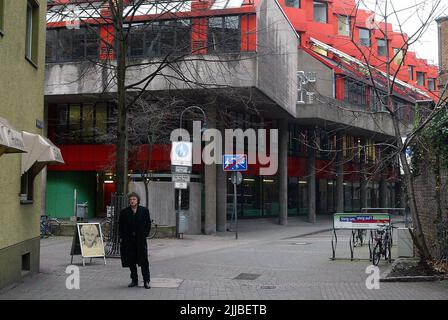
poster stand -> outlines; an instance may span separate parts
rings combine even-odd
[[[74,233],[72,241],[71,252],[70,251],[71,259],[70,264],[73,264],[73,257],[76,255],[81,255],[82,259],[83,266],[85,267],[85,258],[90,258],[90,262],[91,264],[93,258],[103,258],[104,262],[104,265],[106,265],[106,259],[104,251],[103,238],[102,232],[99,223],[77,223],[76,227],[76,231]],[[87,256],[83,255],[83,251],[81,246],[80,235],[80,226],[83,225],[97,225],[99,230],[99,234],[103,248],[102,253],[101,255],[91,256]]]

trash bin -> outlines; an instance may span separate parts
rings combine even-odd
[[[180,212],[179,215],[179,231],[177,231],[181,234],[186,233],[188,230],[188,216],[184,213],[186,212]]]
[[[85,204],[77,204],[76,207],[76,216],[78,220],[83,220],[87,215],[88,211],[88,207],[87,203],[83,203]]]

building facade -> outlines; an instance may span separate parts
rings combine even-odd
[[[26,150],[20,131],[24,130],[33,134],[42,134],[41,124],[44,120],[44,90],[46,11],[46,3],[30,0],[10,1],[0,0],[0,118],[0,185],[0,288],[21,280],[24,274],[39,272],[40,232],[39,227],[40,215],[42,211],[43,175],[28,174],[29,170],[22,176],[23,165],[21,153],[5,153],[1,151],[8,139],[13,140],[22,147],[20,152],[25,154]]]
[[[170,52],[183,53],[188,57],[169,70],[157,74],[144,90],[162,100],[168,96],[182,101],[184,106],[199,105],[206,111],[208,128],[278,129],[278,169],[274,174],[261,175],[261,162],[250,165],[238,190],[238,213],[240,217],[279,217],[280,223],[285,224],[290,215],[307,215],[310,222],[315,222],[317,214],[330,214],[336,212],[355,212],[367,207],[399,207],[400,189],[398,164],[389,147],[395,136],[391,120],[381,112],[384,105],[380,97],[385,92],[385,74],[377,55],[372,55],[372,61],[363,61],[347,34],[341,35],[339,22],[352,4],[345,1],[322,2],[314,1],[242,1],[183,1],[168,9],[150,4],[138,11],[131,24],[127,47],[129,59],[139,65],[166,57]],[[89,217],[99,217],[105,214],[114,186],[114,172],[115,146],[101,138],[113,130],[113,123],[116,118],[115,87],[109,85],[112,79],[97,62],[114,60],[114,53],[106,47],[113,37],[110,26],[95,19],[83,19],[79,29],[67,28],[67,20],[56,14],[63,6],[56,1],[49,7],[47,39],[46,102],[49,136],[61,148],[66,164],[50,169],[48,174],[47,213],[61,217],[73,215],[73,192],[76,188],[81,202],[89,201]],[[191,189],[183,194],[186,212],[203,223],[190,232],[213,233],[226,230],[226,224],[232,210],[232,186],[220,163],[195,165]],[[150,206],[157,223],[170,224],[174,222],[175,192],[171,181],[169,144],[157,143],[149,150],[143,142],[130,153],[129,174],[134,187],[143,190],[141,180],[150,179]],[[437,93],[436,79],[438,70],[409,52],[393,68],[403,65],[406,71],[400,70],[394,98],[404,131],[412,125],[415,100],[433,99]],[[364,31],[356,30],[354,41],[363,43],[367,50],[378,51],[379,30],[369,30],[369,42],[358,35]],[[128,83],[137,82],[152,71],[129,68]],[[347,16],[346,20],[353,26],[366,26],[367,12],[362,12],[356,17]],[[398,34],[390,32],[389,52],[401,47]],[[425,73],[424,81],[417,83],[417,72]],[[150,174],[141,175],[144,162]],[[375,72],[367,77],[368,63]],[[378,86],[376,91],[372,88],[370,76]],[[162,209],[160,203],[170,203]]]

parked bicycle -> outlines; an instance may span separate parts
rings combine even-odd
[[[150,232],[148,238],[149,239],[153,239],[157,235],[158,227],[158,223],[157,225],[153,219],[151,219],[151,227]]]
[[[50,236],[55,236],[60,235],[61,231],[61,222],[56,218],[50,217],[47,215],[41,215],[40,220],[40,234],[41,238],[47,238]]]
[[[372,261],[374,265],[378,265],[382,255],[386,261],[391,262],[392,260],[391,254],[392,242],[392,228],[396,228],[391,225],[381,224],[378,229],[374,233],[374,248],[372,254]]]

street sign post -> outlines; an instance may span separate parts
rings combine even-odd
[[[235,236],[238,240],[238,231],[237,208],[237,185],[241,184],[242,180],[242,176],[241,171],[247,171],[247,155],[243,154],[228,154],[223,156],[223,171],[228,172],[232,172],[231,181],[234,186],[234,195],[233,216],[235,220]]]
[[[172,142],[171,157],[172,179],[174,183],[174,188],[178,190],[178,209],[176,212],[176,238],[179,238],[179,221],[181,206],[181,201],[182,189],[187,189],[190,181],[190,176],[192,165],[192,143],[183,141],[176,141]]]

